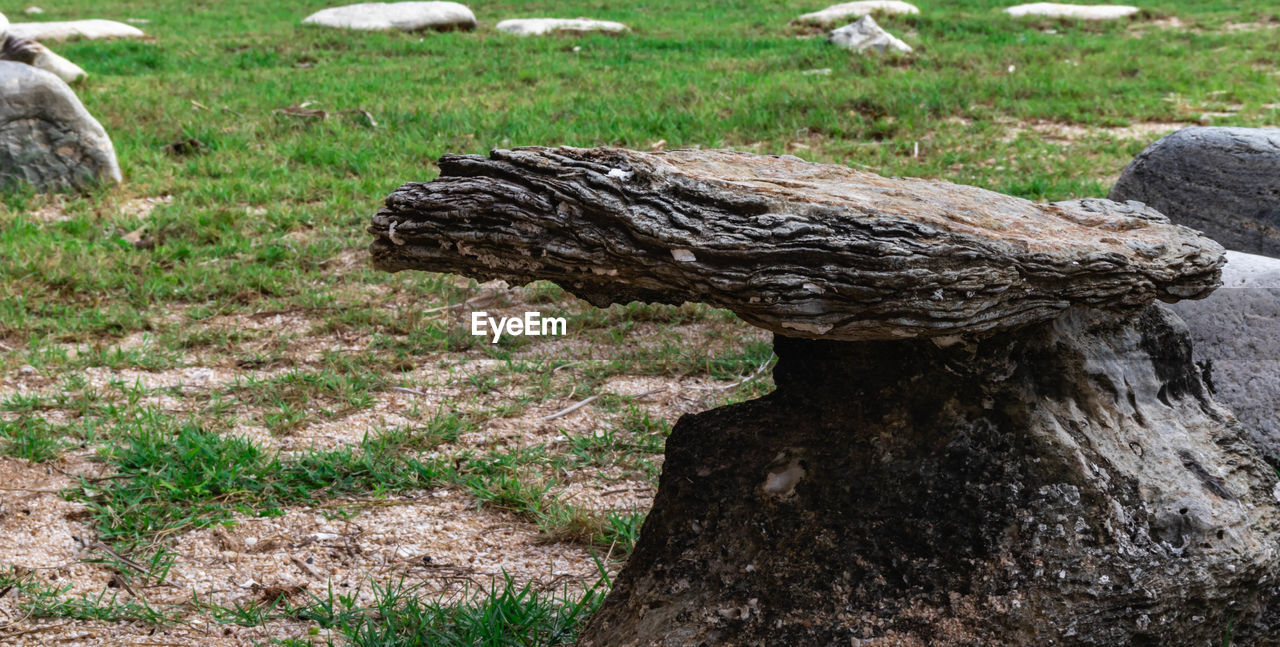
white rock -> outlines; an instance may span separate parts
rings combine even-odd
[[[68,84],[76,83],[84,79],[88,75],[82,68],[50,50],[37,42],[36,46],[39,53],[30,65],[54,74]]]
[[[1109,20],[1127,17],[1139,12],[1139,8],[1134,6],[1120,5],[1082,5],[1051,3],[1031,3],[1006,8],[1005,12],[1015,17],[1030,16],[1073,18],[1088,20]]]
[[[546,18],[531,18],[529,19],[510,19],[499,22],[496,26],[498,30],[522,36],[541,35],[559,31],[576,31],[580,32],[591,31],[624,32],[628,30],[627,25],[617,22],[593,20],[582,18],[568,19]]]
[[[849,18],[856,18],[866,16],[876,12],[888,14],[918,14],[920,9],[909,3],[896,0],[861,0],[830,6],[820,11],[801,15],[795,22],[826,24]]]
[[[44,10],[37,6],[31,6],[26,8],[23,13],[27,15],[34,15],[43,14]]]
[[[456,2],[433,1],[429,2],[365,3],[325,9],[312,14],[303,20],[303,24],[312,24],[330,27],[358,30],[388,30],[415,31],[427,29],[445,30],[454,29],[473,29],[476,24],[475,16],[469,8]]]
[[[94,19],[60,22],[10,23],[7,32],[11,35],[39,41],[61,40],[72,38],[99,39],[116,38],[136,38],[145,37],[145,33],[135,27],[118,22],[107,20]]]
[[[912,48],[908,45],[879,27],[871,16],[865,16],[856,22],[832,31],[828,40],[837,46],[859,52],[872,49],[882,53],[890,50],[905,53],[912,53]]]

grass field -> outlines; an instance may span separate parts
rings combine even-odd
[[[657,481],[665,435],[679,415],[768,393],[769,338],[727,313],[699,306],[590,308],[544,283],[508,289],[449,276],[375,273],[364,264],[367,219],[397,184],[434,178],[438,155],[521,145],[723,147],[853,165],[885,174],[943,178],[1044,201],[1102,195],[1133,156],[1162,134],[1188,124],[1275,126],[1280,119],[1280,8],[1270,1],[1153,3],[1136,19],[1101,24],[1007,18],[991,0],[920,4],[922,15],[879,20],[917,50],[908,57],[852,56],[788,21],[824,2],[490,2],[471,4],[482,26],[472,33],[354,33],[302,27],[298,21],[327,2],[62,0],[39,19],[144,18],[149,40],[51,44],[92,75],[77,92],[114,139],[127,181],[86,195],[3,194],[0,229],[0,538],[0,644],[170,644],[545,645],[569,643],[633,545]],[[570,321],[564,338],[506,338],[496,346],[468,333],[473,309],[509,314],[535,309]],[[613,19],[633,26],[629,34],[516,39],[491,29],[501,18],[543,16]],[[29,2],[0,6],[13,22]]]

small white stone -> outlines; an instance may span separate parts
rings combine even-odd
[[[581,18],[569,19],[547,18],[530,18],[528,19],[513,19],[501,21],[496,25],[496,29],[508,33],[521,36],[544,35],[555,32],[577,32],[602,31],[615,33],[629,31],[627,25],[618,22],[595,20]]]
[[[23,13],[27,15],[34,15],[43,14],[44,10],[37,6],[31,6],[26,8]]]
[[[98,39],[121,38],[138,38],[145,37],[145,33],[135,27],[110,20],[93,19],[76,21],[54,22],[11,23],[7,29],[8,34],[17,37],[40,41],[64,40],[70,38]]]
[[[896,14],[918,14],[920,9],[909,3],[896,0],[860,0],[830,6],[820,11],[802,15],[795,22],[826,24],[849,18],[857,18],[869,15],[873,13]]]
[[[363,3],[329,8],[314,13],[304,19],[302,23],[337,28],[357,30],[385,30],[416,31],[426,29],[473,29],[476,24],[475,16],[469,8],[456,2],[434,1],[430,2]]]
[[[677,248],[672,248],[671,252],[673,259],[679,262],[692,262],[696,261],[696,257],[690,250]]]
[[[1035,16],[1070,18],[1089,20],[1112,20],[1127,17],[1139,12],[1139,8],[1134,6],[1120,5],[1083,5],[1052,3],[1041,2],[1014,6],[1005,9],[1006,13],[1014,17]]]
[[[622,180],[623,181],[628,181],[634,176],[633,172],[618,168],[610,170],[607,175],[608,177]]]

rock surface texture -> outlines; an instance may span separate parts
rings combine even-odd
[[[41,41],[52,41],[79,38],[87,39],[140,38],[145,37],[145,33],[133,26],[109,20],[94,19],[62,22],[41,22],[11,23],[6,30],[11,35]]]
[[[1223,250],[1211,241],[1144,208],[1097,200],[1045,206],[950,183],[880,177],[839,167],[720,151],[638,152],[541,148],[442,158],[439,180],[401,186],[372,221],[374,261],[385,270],[424,269],[520,283],[547,278],[598,305],[630,301],[701,301],[730,308],[774,332],[776,391],[763,398],[680,418],[668,440],[659,491],[628,564],[581,636],[581,645],[859,645],[863,647],[1018,645],[1220,645],[1229,626],[1233,644],[1280,645],[1280,484],[1231,413],[1215,402],[1194,362],[1186,326],[1155,298],[1202,297],[1218,284]]]
[[[1174,304],[1173,310],[1187,322],[1195,349],[1194,356],[1216,398],[1233,411],[1254,443],[1270,463],[1280,469],[1280,259],[1228,251],[1223,274],[1224,286],[1202,301],[1188,301]]]
[[[849,25],[833,30],[829,35],[828,40],[839,47],[857,52],[863,52],[869,49],[882,53],[893,51],[901,53],[912,53],[912,48],[904,42],[890,34],[878,25],[872,17],[868,15]]]
[[[409,31],[432,30],[471,30],[476,26],[475,16],[469,8],[456,2],[433,1],[428,2],[363,3],[325,9],[312,14],[304,19],[302,23],[356,30],[392,30]]]
[[[1170,134],[1150,145],[1124,171],[1110,193],[1112,200],[1135,200],[1148,204],[1175,222],[1203,231],[1229,248],[1249,253],[1280,257],[1280,128],[1191,127]]]
[[[28,183],[42,190],[66,188],[84,188],[98,182],[121,182],[121,174],[112,143],[103,128],[87,111],[66,83],[49,73],[26,64],[0,60],[0,184]]]
[[[512,19],[499,22],[496,26],[498,30],[521,36],[544,35],[556,32],[586,32],[590,31],[623,32],[628,30],[627,25],[617,22],[594,20],[582,18],[568,19],[546,18],[531,18],[527,19]]]
[[[1090,20],[1113,20],[1132,16],[1140,11],[1138,7],[1123,5],[1085,5],[1050,3],[1031,3],[1006,8],[1004,12],[1016,17],[1033,16]]]
[[[916,6],[909,3],[896,0],[859,0],[859,1],[836,4],[819,11],[802,15],[794,22],[824,25],[851,18],[858,18],[876,13],[891,14],[918,14],[919,10]]]
[[[1029,645],[1219,645],[1228,624],[1235,644],[1273,644],[1280,629],[1280,545],[1275,473],[1255,456],[1227,412],[1209,398],[1190,359],[1185,327],[1157,305],[1135,320],[1123,321],[1094,312],[1073,311],[1050,323],[945,349],[926,341],[847,343],[775,338],[777,391],[761,399],[681,418],[669,438],[658,496],[627,566],[581,638],[583,647],[658,645],[859,645],[863,647]]]
[[[1203,296],[1216,287],[1222,251],[1219,245],[1142,207],[1096,199],[1044,205],[976,188],[929,180],[884,177],[839,166],[724,151],[635,152],[616,149],[530,148],[494,151],[490,156],[443,156],[439,180],[402,185],[373,219],[373,260],[382,268],[452,271],[517,282],[548,278],[599,307],[636,300],[667,303],[702,302],[730,309],[750,323],[785,335],[842,340],[896,339],[984,332],[1051,319],[1073,304],[1131,313],[1155,301]]]

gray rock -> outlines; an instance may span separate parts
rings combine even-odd
[[[111,20],[93,19],[75,21],[53,22],[10,23],[7,30],[10,35],[41,41],[63,40],[72,38],[95,39],[128,38],[145,38],[145,33],[135,27]]]
[[[363,3],[325,9],[312,14],[304,19],[302,23],[354,30],[397,30],[402,31],[472,29],[476,26],[476,20],[470,8],[456,2],[433,1],[429,2]]]
[[[1268,461],[1280,468],[1280,259],[1228,251],[1223,276],[1224,285],[1204,300],[1179,302],[1170,306],[1186,323],[1190,329],[1194,355],[1217,399],[1230,408]]]
[[[880,27],[871,16],[867,15],[855,22],[832,31],[829,36],[829,41],[837,46],[857,52],[862,52],[868,49],[873,49],[881,53],[891,50],[902,53],[910,53],[912,48]]]
[[[1135,320],[1123,322],[1097,312],[1071,310],[1055,321],[944,349],[926,340],[848,343],[774,337],[776,390],[766,397],[679,418],[667,441],[661,483],[633,554],[581,634],[580,647],[722,645],[857,645],[883,647],[1140,646],[1199,647],[1222,644],[1225,628],[1231,626],[1231,644],[1275,647],[1280,623],[1280,518],[1276,472],[1259,458],[1227,411],[1208,396],[1191,361],[1185,325],[1158,305]]]
[[[0,60],[0,184],[29,183],[42,190],[69,188],[83,189],[99,182],[119,183],[122,178],[113,145],[104,129],[88,112],[67,84],[52,74],[23,63]]]
[[[1191,127],[1172,133],[1152,144],[1130,163],[1110,192],[1110,199],[1120,201],[1136,200],[1147,204],[1176,222],[1202,231],[1228,248],[1248,253],[1280,257],[1280,128]]]

